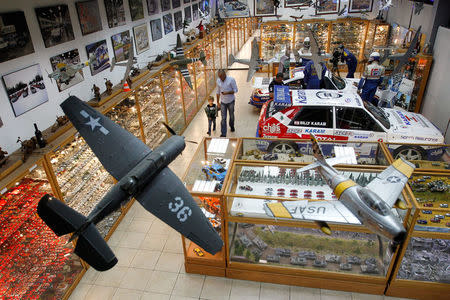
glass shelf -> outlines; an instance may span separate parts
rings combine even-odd
[[[174,67],[169,67],[162,72],[162,83],[164,96],[166,104],[167,115],[169,126],[177,132],[182,132],[185,126],[185,122],[183,112],[181,93],[180,81],[178,72]]]

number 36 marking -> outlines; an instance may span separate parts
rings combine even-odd
[[[188,206],[184,206],[184,202],[182,198],[180,197],[174,197],[174,202],[170,202],[168,206],[171,212],[176,213],[177,213],[177,217],[180,222],[184,222],[186,221],[188,217],[192,215],[192,211]]]

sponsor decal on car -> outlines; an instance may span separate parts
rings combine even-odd
[[[313,133],[318,134],[325,133],[325,129],[305,129],[305,133]]]
[[[353,132],[349,131],[347,131],[337,130],[336,132],[335,130],[335,135],[351,136],[353,135]]]
[[[403,121],[404,124],[410,126],[411,124],[410,119],[405,116],[407,115],[405,115],[400,111],[396,110],[396,112]]]
[[[320,91],[316,93],[316,96],[321,99],[330,99],[343,97],[341,96],[343,95],[337,92],[331,91],[327,90],[329,91]]]
[[[264,125],[263,128],[264,132],[267,132],[273,134],[277,134],[281,133],[281,131],[280,124],[266,124],[268,125]]]

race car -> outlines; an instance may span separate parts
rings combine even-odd
[[[314,133],[319,140],[328,141],[345,141],[352,142],[359,156],[375,157],[376,147],[361,142],[372,142],[383,141],[389,143],[388,147],[395,158],[403,157],[408,160],[440,160],[444,152],[443,146],[425,146],[417,144],[443,144],[444,137],[437,127],[422,115],[397,109],[379,108],[361,100],[360,96],[355,92],[350,91],[316,90],[293,90],[290,94],[290,99],[285,99],[281,102],[272,100],[264,104],[261,110],[257,130],[257,137],[274,138],[309,139],[310,133]],[[312,149],[310,144],[281,141],[272,142],[267,140],[258,142],[258,150],[274,153],[293,153],[312,154]],[[331,155],[332,144],[329,144],[329,150],[323,149],[326,155]],[[407,143],[410,145],[398,145],[394,143]]]

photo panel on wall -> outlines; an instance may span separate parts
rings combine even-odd
[[[124,7],[123,0],[104,0],[105,9],[106,11],[108,24],[109,28],[113,28],[118,26],[125,25],[126,22],[125,17],[125,11]]]
[[[171,0],[160,0],[161,6],[161,10],[162,12],[167,11],[171,9]]]
[[[139,20],[144,18],[144,9],[142,0],[128,0],[131,17],[132,21],[134,21]]]
[[[75,3],[82,34],[85,35],[96,32],[102,30],[102,26],[99,8],[97,0],[91,0],[87,1],[80,1]]]
[[[69,12],[67,5],[58,5],[54,6],[51,6],[36,8],[35,9],[36,14],[44,42],[46,48],[70,41],[74,39],[74,35]]]
[[[182,15],[182,11],[178,11],[174,13],[174,19],[175,27],[175,31],[177,31],[183,28],[183,22]]]
[[[300,0],[285,0],[284,3],[284,7],[288,8],[289,7],[309,7],[310,5],[310,1]]]
[[[53,70],[52,76],[55,80],[58,87],[59,92],[69,88],[83,81],[84,77],[83,69],[85,65],[79,63],[81,62],[79,52],[77,48],[72,50],[68,51],[50,58],[50,62]]]
[[[90,59],[93,55],[93,61],[89,65],[91,71],[91,75],[93,76],[110,67],[110,62],[106,40],[102,40],[97,42],[92,43],[86,46],[87,55]]]
[[[6,92],[15,116],[17,117],[23,114],[48,101],[49,100],[45,84],[44,83],[42,73],[39,64],[35,64],[20,70],[7,74],[2,77]]]
[[[126,31],[112,35],[111,38],[114,54],[114,55],[116,62],[126,61],[129,57],[129,53],[131,45],[131,39],[130,34],[128,30],[126,30]]]
[[[198,8],[198,4],[196,3],[195,2],[192,6],[192,13],[193,21],[199,20],[198,19],[199,15]]]
[[[184,5],[185,4],[190,3],[190,0],[183,0]]]
[[[159,13],[159,0],[147,0],[147,6],[148,14],[149,16],[154,15]]]
[[[276,14],[276,8],[273,4],[273,0],[254,0],[254,16],[275,16]]]
[[[172,0],[172,9],[173,9],[177,8],[181,6],[181,0]]]
[[[0,30],[0,37],[3,42],[0,51],[0,63],[6,61],[26,55],[34,53],[34,49],[25,17],[24,13],[21,11],[15,11],[17,12],[0,13],[0,19],[2,26],[2,30]]]
[[[321,14],[331,14],[338,13],[340,4],[340,0],[320,0],[318,5],[316,8],[316,14],[320,15]]]
[[[188,6],[184,8],[184,20],[188,23],[192,22],[191,12],[191,8],[192,7]]]
[[[373,7],[373,0],[349,0],[349,12],[352,13],[371,12]]]
[[[134,38],[136,49],[136,54],[140,54],[150,49],[149,42],[148,27],[146,23],[140,25],[133,27]]]
[[[162,38],[162,30],[161,19],[155,19],[157,20],[152,20],[150,21],[152,37],[152,41],[154,41],[158,40]]]
[[[163,16],[164,34],[166,35],[173,31],[173,25],[172,14],[170,13]]]

